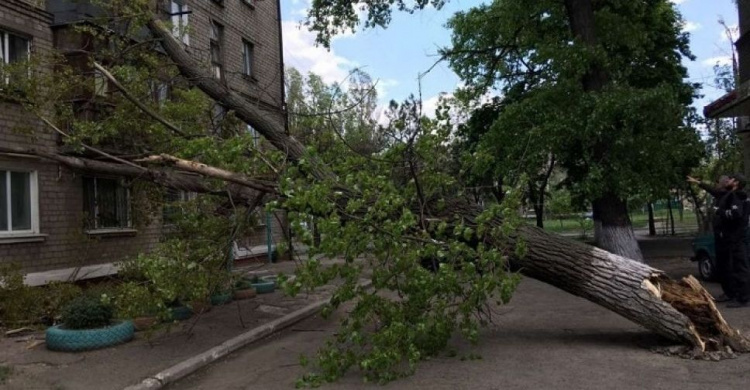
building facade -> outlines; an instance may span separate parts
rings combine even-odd
[[[744,169],[746,176],[750,177],[750,129],[750,85],[750,0],[737,0],[740,36],[734,44],[736,49],[738,72],[737,88],[704,107],[704,116],[708,118],[737,118],[738,124],[737,128],[743,147]]]
[[[133,223],[130,192],[118,177],[92,175],[70,169],[60,163],[22,152],[28,150],[52,153],[60,152],[61,144],[58,136],[19,105],[11,101],[0,101],[0,265],[14,262],[41,281],[65,278],[78,271],[78,277],[96,276],[112,272],[112,264],[153,248],[164,235],[160,216],[145,225]],[[172,0],[164,2],[164,18],[172,21],[175,36],[183,41],[187,50],[230,87],[255,101],[282,124],[285,119],[283,112],[284,92],[279,3],[271,1],[239,0]],[[8,64],[28,58],[30,53],[43,53],[55,50],[71,56],[70,27],[97,13],[96,8],[84,2],[67,0],[3,0],[0,4],[0,62]],[[238,243],[239,252],[248,255],[264,255],[263,248],[284,240],[282,218],[260,218],[266,222],[254,234]],[[33,68],[33,72],[53,71]]]

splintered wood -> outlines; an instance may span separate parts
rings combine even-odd
[[[714,352],[743,353],[750,352],[750,341],[739,332],[730,327],[716,307],[713,298],[694,277],[690,276],[678,281],[670,279],[665,276],[658,276],[651,279],[651,284],[657,286],[663,300],[668,303],[678,311],[690,319],[694,332],[701,342],[698,346],[701,352],[706,353]],[[692,358],[699,358],[700,352],[695,350],[690,353]]]

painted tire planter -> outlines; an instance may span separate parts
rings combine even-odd
[[[131,340],[134,336],[135,327],[131,321],[122,321],[106,328],[84,329],[76,330],[63,328],[61,325],[51,327],[47,329],[45,335],[46,345],[48,349],[55,351],[75,352],[99,349],[121,344]]]
[[[189,319],[193,314],[192,309],[186,306],[180,306],[178,307],[171,308],[171,319],[175,321],[181,321]]]
[[[218,294],[211,296],[210,300],[212,305],[217,306],[223,305],[228,303],[231,302],[232,298],[232,294],[231,293],[228,293],[224,294]]]
[[[236,300],[241,300],[248,299],[256,297],[257,294],[255,289],[253,288],[248,288],[246,289],[236,290],[233,295],[233,299]]]
[[[275,281],[271,280],[260,280],[262,281],[251,283],[251,284],[258,294],[272,293],[275,289],[276,285]]]

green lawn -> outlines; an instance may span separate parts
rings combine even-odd
[[[586,222],[581,218],[564,218],[560,219],[550,218],[544,221],[545,230],[558,233],[578,233],[582,235],[584,228],[581,223],[586,223],[585,228],[587,235],[592,235],[593,223],[590,219]],[[675,230],[683,232],[697,230],[697,222],[695,214],[691,211],[685,210],[681,219],[678,211],[674,211]],[[657,235],[667,234],[671,233],[671,229],[666,229],[666,222],[668,218],[667,210],[660,210],[655,212],[654,217],[656,224]],[[634,228],[639,229],[644,229],[648,227],[648,213],[639,213],[631,214],[631,218]],[[527,223],[531,224],[535,224],[535,219],[527,219]]]

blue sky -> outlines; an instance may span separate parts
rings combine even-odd
[[[448,18],[459,10],[465,10],[482,2],[482,0],[452,0],[441,10],[428,9],[414,14],[394,13],[393,21],[387,29],[361,30],[335,38],[329,50],[313,46],[314,36],[299,25],[308,4],[307,0],[282,0],[282,15],[284,35],[284,58],[287,66],[292,66],[303,72],[311,71],[323,77],[327,82],[342,81],[351,69],[359,67],[378,80],[378,91],[381,102],[385,103],[391,99],[402,100],[410,94],[417,94],[419,89],[418,75],[429,69],[436,61],[438,48],[448,45],[450,41],[450,31],[443,26]],[[714,67],[717,62],[726,63],[730,57],[731,47],[718,20],[722,16],[728,25],[737,28],[737,13],[733,0],[672,0],[679,8],[686,22],[684,28],[691,33],[691,49],[698,59],[686,62],[690,81],[706,83],[702,91],[705,96],[695,104],[702,111],[702,106],[724,93],[710,86]],[[441,93],[451,93],[460,82],[445,63],[440,63],[422,79],[422,93],[426,113]]]

